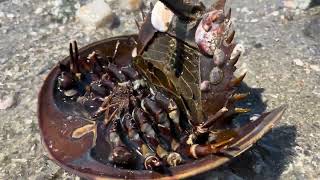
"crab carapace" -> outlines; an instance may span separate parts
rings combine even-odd
[[[284,106],[263,114],[256,120],[235,128],[230,120],[238,114],[245,113],[250,109],[235,106],[236,102],[245,99],[247,94],[238,92],[238,87],[244,78],[245,74],[238,77],[234,77],[235,65],[240,57],[240,52],[234,52],[235,45],[234,40],[235,32],[231,30],[231,10],[225,11],[225,1],[221,0],[207,9],[200,3],[193,4],[178,0],[179,7],[166,0],[157,1],[152,11],[143,17],[143,23],[137,23],[139,30],[138,35],[115,37],[100,41],[79,49],[76,42],[70,43],[70,56],[59,63],[49,74],[40,92],[38,110],[39,124],[44,145],[50,156],[56,163],[65,169],[86,178],[93,179],[109,178],[114,179],[176,179],[188,177],[215,168],[248,149],[275,125],[284,112]]]

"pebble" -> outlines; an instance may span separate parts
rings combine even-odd
[[[0,153],[0,162],[4,161],[5,157],[6,157],[4,153]]]
[[[286,11],[285,13],[284,11],[283,19],[288,20],[286,21],[290,21],[294,20],[294,13],[290,11]]]
[[[95,29],[103,25],[108,24],[112,24],[113,18],[113,14],[111,9],[108,4],[103,1],[105,0],[95,0],[90,3],[81,7],[76,13],[77,18],[79,19],[80,23],[91,29]]]
[[[255,23],[258,22],[258,19],[254,19],[250,20],[251,23]]]
[[[271,13],[271,15],[276,16],[277,16],[281,13],[279,11],[275,11]]]
[[[305,64],[299,59],[294,59],[293,62],[298,66],[303,66]]]
[[[14,95],[10,95],[6,97],[5,97],[2,99],[0,99],[0,110],[5,110],[11,107],[15,104],[15,100]]]
[[[305,35],[309,37],[317,42],[319,42],[320,40],[320,15],[313,17],[313,19],[305,25],[303,32],[304,34]]]
[[[313,94],[320,98],[320,90],[316,88],[312,91],[312,95]]]
[[[121,7],[132,11],[139,10],[142,5],[142,2],[144,1],[140,0],[121,0],[120,5]]]
[[[315,71],[318,72],[320,72],[320,67],[317,65],[310,65],[310,68]]]
[[[12,162],[21,163],[26,163],[27,161],[27,159],[11,159]]]
[[[243,7],[240,11],[240,12],[245,13],[249,15],[253,13],[253,11],[250,11],[247,7]]]
[[[43,11],[43,9],[41,8],[37,8],[34,13],[37,14],[41,14]]]
[[[263,46],[263,44],[259,42],[258,42],[254,44],[254,47],[257,48],[262,48]]]
[[[284,3],[284,7],[294,9],[307,9],[313,1],[314,0],[284,0],[283,5]]]
[[[4,58],[0,58],[0,64],[2,64],[6,62],[8,60]]]
[[[15,16],[16,15],[9,13],[11,14],[7,14],[7,17],[10,18],[14,18]]]
[[[32,124],[33,120],[31,119],[27,119],[25,122],[25,124],[29,125]]]

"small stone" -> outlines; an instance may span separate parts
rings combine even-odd
[[[122,7],[123,7],[129,10],[134,11],[140,9],[140,8],[142,5],[142,0],[121,0],[120,4],[121,6]]]
[[[304,35],[307,35],[305,36],[309,37],[317,42],[319,42],[320,38],[320,15],[313,17],[305,26],[303,31]]]
[[[305,9],[309,8],[312,3],[314,3],[314,0],[284,0],[283,5],[284,3],[284,7],[292,9]]]
[[[41,8],[37,8],[34,13],[37,14],[41,14],[43,11],[43,9]]]
[[[311,69],[307,67],[304,68],[306,74],[310,74],[311,73]]]
[[[15,16],[16,15],[9,13],[11,14],[7,14],[7,17],[10,18],[14,18]]]
[[[285,17],[286,20],[290,21],[294,20],[294,17],[292,13],[286,13],[284,17]]]
[[[29,125],[32,124],[33,120],[32,122],[32,119],[27,119],[25,122],[25,124]]]
[[[320,67],[317,65],[310,65],[310,68],[315,71],[318,72],[320,72]]]
[[[0,64],[4,64],[7,60],[8,59],[2,58],[0,58]]]
[[[240,11],[243,13],[245,13],[249,14],[250,12],[248,8],[247,7],[243,7]]]
[[[258,22],[258,19],[254,19],[250,20],[251,23],[255,23]]]
[[[15,104],[15,100],[14,95],[10,95],[6,97],[5,97],[2,99],[0,99],[0,110],[5,110],[11,107]]]
[[[76,15],[80,22],[88,28],[96,29],[97,28],[105,24],[112,24],[114,18],[113,15],[112,11],[108,4],[105,3],[104,0],[95,0],[90,3],[81,7],[76,13]]]
[[[12,162],[19,163],[27,163],[27,159],[11,159]]]
[[[284,0],[283,3],[284,7],[289,8],[295,8],[295,4],[293,0]]]
[[[275,11],[271,13],[271,15],[276,16],[277,16],[281,13],[279,11]]]
[[[262,48],[264,46],[260,43],[255,43],[254,46],[256,48]]]
[[[316,88],[312,91],[312,95],[313,94],[318,97],[320,98],[320,88]]]
[[[303,66],[305,64],[299,59],[294,59],[293,62],[298,66]]]

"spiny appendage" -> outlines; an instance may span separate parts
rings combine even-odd
[[[196,139],[198,135],[206,133],[213,127],[216,121],[221,121],[226,118],[235,114],[248,112],[249,109],[234,107],[235,100],[236,101],[244,99],[247,95],[239,94],[234,94],[237,88],[243,80],[246,74],[245,73],[239,77],[234,77],[233,73],[236,69],[235,65],[240,57],[240,53],[238,51],[235,56],[231,58],[231,55],[236,45],[233,41],[235,36],[235,31],[229,32],[231,23],[230,19],[231,13],[231,9],[225,14],[224,9],[225,1],[219,1],[213,8],[211,11],[205,14],[197,29],[195,36],[199,49],[205,56],[200,60],[201,82],[200,84],[202,104],[204,112],[207,116],[206,120],[195,128],[194,133],[189,137]]]
[[[240,84],[244,77],[234,78],[232,73],[236,70],[234,66],[239,58],[241,54],[231,59],[231,54],[236,45],[233,41],[235,35],[235,31],[229,32],[231,24],[230,18],[231,16],[231,8],[225,15],[224,8],[225,1],[219,1],[210,12],[207,13],[199,24],[195,37],[197,43],[201,52],[205,55],[209,62],[205,64],[200,60],[200,73],[206,75],[207,77],[201,77],[200,84],[196,84],[201,91],[202,97],[201,101],[206,99],[206,102],[202,102],[203,109],[210,123],[204,123],[206,127],[200,127],[204,125],[198,123],[202,116],[201,113],[189,112],[189,113],[193,114],[191,119],[193,125],[199,125],[198,129],[210,129],[209,127],[214,124],[213,122],[222,118],[227,113],[234,112],[236,113],[245,111],[235,111],[234,107],[226,106],[228,103],[234,89],[234,88]],[[194,100],[191,102],[187,101],[189,97],[199,99],[196,90],[192,86],[196,78],[192,79],[192,76],[186,76],[190,72],[194,72],[194,69],[188,70],[188,67],[183,67],[183,72],[181,76],[177,77],[170,76],[170,78],[178,92],[182,94],[186,102],[191,110],[202,111],[194,104]],[[159,69],[164,70],[170,68],[162,68],[165,66],[160,63],[167,65],[171,63],[166,60],[158,61],[159,57],[165,58],[169,56],[174,58],[178,57],[176,53],[171,54],[167,52],[173,51],[175,47],[162,53],[161,49],[169,45],[161,47],[161,42],[157,42],[160,37],[156,37],[144,55],[145,60],[149,61]],[[189,63],[186,57],[183,57],[185,61],[184,66]],[[164,74],[170,75],[170,71]],[[153,51],[154,48],[155,52],[147,52],[149,51]],[[211,93],[213,92],[220,92],[218,93]],[[213,101],[209,103],[208,101]]]
[[[99,59],[98,54],[94,52],[86,58],[79,57],[75,62],[74,51],[78,52],[77,45],[75,50],[71,47],[70,54],[71,58],[69,67],[62,66],[61,81],[58,86],[61,91],[65,91],[64,86],[79,91],[73,99],[77,103],[85,107],[90,113],[92,121],[88,124],[74,130],[71,137],[78,140],[88,134],[93,133],[93,147],[98,158],[102,158],[105,163],[111,162],[118,165],[134,167],[134,163],[142,162],[143,169],[154,170],[164,165],[175,166],[183,162],[183,158],[178,152],[174,152],[171,145],[180,144],[176,136],[183,134],[184,130],[180,125],[180,111],[174,99],[171,98],[155,89],[151,90],[151,87],[147,87],[140,74],[132,66],[118,67],[114,62],[120,43],[116,42],[113,56],[104,60],[104,66],[97,69]],[[76,83],[66,85],[67,78],[66,73],[70,73],[73,79],[78,74]],[[83,88],[85,92],[80,92]],[[77,72],[73,70],[77,68]]]

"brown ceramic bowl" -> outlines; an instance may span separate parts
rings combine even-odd
[[[116,168],[111,165],[105,165],[93,159],[90,155],[90,151],[92,144],[93,134],[88,134],[79,139],[72,139],[71,136],[72,131],[89,123],[83,117],[71,115],[57,106],[54,96],[57,76],[61,72],[58,65],[51,70],[44,83],[39,94],[38,107],[38,111],[39,125],[43,144],[51,159],[58,165],[64,169],[79,176],[90,179],[180,179],[196,175],[215,168],[225,163],[249,148],[259,139],[272,128],[275,123],[280,119],[284,111],[285,107],[281,107],[263,115],[257,120],[253,121],[238,129],[239,138],[234,139],[230,147],[224,152],[231,156],[215,155],[210,155],[200,159],[195,160],[191,163],[184,164],[169,168],[171,173],[162,174],[157,172],[145,170],[132,170]],[[93,43],[79,50],[80,56],[85,57],[94,50],[99,50],[109,56],[112,56],[116,42],[119,40],[122,45],[119,51],[119,57],[118,65],[124,65],[128,63],[127,59],[130,59],[131,51],[133,47],[130,43],[126,43],[130,37],[136,38],[136,34],[129,36],[123,36],[110,38]],[[62,61],[69,61],[69,56]]]

